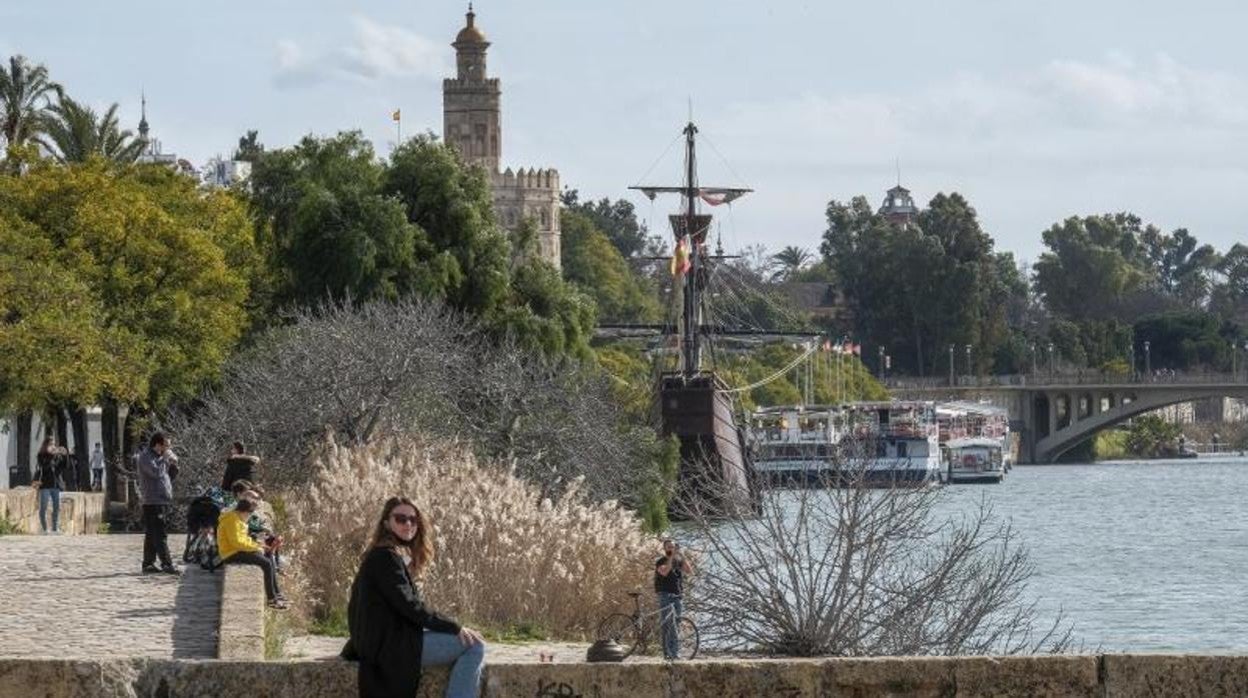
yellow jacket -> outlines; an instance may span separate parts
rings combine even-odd
[[[251,513],[241,513],[231,510],[222,514],[219,518],[217,528],[217,536],[218,554],[224,560],[239,552],[260,552],[263,548],[248,535],[247,521]]]

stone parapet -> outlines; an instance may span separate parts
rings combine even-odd
[[[716,660],[681,663],[558,664],[486,664],[482,687],[482,696],[617,698],[640,696],[663,698],[743,698],[756,696],[869,698],[874,696],[965,697],[1081,696],[1115,698],[1129,696],[1248,696],[1248,657],[1173,655],[1080,655],[1072,656],[823,659],[815,660]],[[239,695],[273,698],[356,696],[356,665],[344,661],[258,662],[139,659],[94,660],[0,659],[0,698],[36,695],[48,698],[169,696],[188,697]],[[447,673],[445,668],[427,671],[418,696],[432,698],[443,694]]]
[[[225,660],[246,661],[259,661],[265,659],[265,640],[264,636],[265,602],[262,571],[259,567],[239,565],[227,565],[217,572],[224,575],[222,586],[217,658]]]
[[[104,493],[63,491],[60,496],[59,528],[63,534],[95,534],[104,519]],[[40,534],[38,510],[38,491],[30,487],[19,487],[8,490],[0,490],[0,518],[5,518],[17,524],[21,533]],[[48,517],[52,513],[49,506]]]

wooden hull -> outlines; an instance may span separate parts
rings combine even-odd
[[[676,436],[680,443],[680,466],[677,499],[669,508],[672,518],[683,519],[690,497],[696,497],[700,503],[719,510],[723,516],[743,515],[742,509],[753,510],[757,497],[746,459],[743,437],[736,423],[731,396],[724,391],[726,386],[713,373],[703,372],[687,380],[681,374],[664,374],[660,379],[658,392],[662,434]]]

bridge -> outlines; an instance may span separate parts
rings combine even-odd
[[[1072,448],[1100,431],[1138,415],[1170,405],[1209,398],[1229,397],[1248,399],[1248,375],[1214,373],[1123,376],[1114,377],[1094,372],[1063,375],[960,376],[953,379],[900,377],[886,379],[884,383],[896,397],[918,399],[984,399],[1008,410],[1012,429],[1020,438],[1018,463],[1050,463]]]

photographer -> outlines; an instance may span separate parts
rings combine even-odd
[[[658,600],[663,648],[665,659],[674,660],[678,658],[680,646],[678,623],[683,611],[682,604],[683,582],[685,576],[694,573],[691,564],[679,551],[679,546],[669,537],[663,540],[664,556],[656,560],[654,585]]]
[[[37,466],[34,483],[39,492],[39,517],[42,534],[48,533],[46,514],[48,503],[52,504],[52,533],[59,533],[60,494],[65,487],[65,473],[67,466],[67,449],[57,446],[54,438],[49,437],[43,442],[36,459]]]

